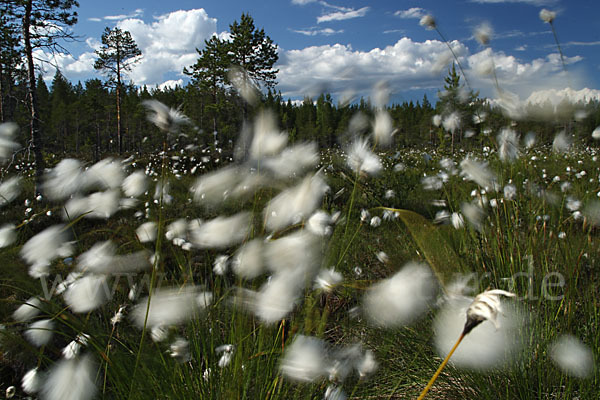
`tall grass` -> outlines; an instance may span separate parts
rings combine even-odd
[[[515,334],[523,345],[511,363],[493,363],[490,368],[465,368],[452,359],[427,396],[440,399],[597,398],[600,378],[596,367],[577,368],[553,356],[553,344],[564,334],[572,334],[596,360],[600,346],[598,299],[598,226],[599,221],[597,149],[575,146],[561,154],[542,144],[528,150],[519,144],[520,156],[510,162],[498,155],[498,143],[491,137],[477,138],[471,152],[450,154],[441,149],[370,149],[364,145],[357,156],[352,150],[325,149],[290,177],[282,178],[270,163],[283,154],[287,139],[281,133],[255,129],[252,140],[264,140],[261,157],[252,158],[253,147],[246,147],[246,159],[226,162],[216,143],[201,150],[181,150],[171,137],[161,153],[116,164],[128,174],[141,167],[152,184],[129,205],[94,220],[91,202],[79,214],[62,217],[66,199],[109,190],[107,182],[60,199],[33,199],[33,176],[24,159],[18,166],[24,177],[20,193],[1,209],[3,220],[16,224],[16,240],[1,250],[2,344],[2,383],[19,387],[21,377],[32,368],[54,372],[63,357],[61,350],[81,332],[90,336],[80,353],[93,356],[92,385],[81,398],[91,396],[94,387],[99,398],[132,399],[163,398],[253,398],[276,399],[315,398],[416,398],[445,356],[434,346],[441,332],[435,320],[454,296],[465,299],[491,287],[515,292],[523,318]],[[52,290],[82,263],[80,255],[106,239],[116,244],[116,257],[145,250],[151,256],[143,267],[120,266],[127,274],[112,269],[105,286],[107,302],[81,313]],[[412,261],[425,263],[437,290],[421,311],[396,324],[374,320],[365,300]],[[23,258],[24,246],[38,233],[61,222],[73,241],[71,254],[60,254],[52,260],[45,277],[33,279]],[[23,337],[30,323],[15,317],[14,310],[33,296],[42,299],[33,320],[52,319],[54,336],[38,348]],[[250,277],[236,268],[239,248],[256,240],[266,264],[292,264],[303,273],[271,266]],[[249,212],[246,224],[230,232],[224,227],[199,240],[198,230],[217,217],[237,215],[242,210]],[[162,326],[155,324],[154,298],[170,287],[176,305],[162,312],[166,321],[181,313],[183,317]],[[214,185],[233,180],[226,188],[198,193],[199,180],[234,164],[236,173],[223,175]],[[484,159],[494,180],[478,185],[461,160]],[[276,252],[270,246],[309,231],[305,253],[298,256],[292,249]],[[284,204],[295,211],[286,222],[273,228],[273,218],[283,218],[274,201],[285,192]],[[143,222],[156,222],[156,239],[145,242],[135,232]],[[290,361],[291,350],[303,340],[320,351]],[[184,235],[167,238],[169,226],[183,217],[187,222]],[[313,230],[311,218],[318,209],[327,213],[320,236]],[[265,296],[283,274],[294,276],[274,297]],[[330,189],[325,192],[308,185],[322,177]],[[226,272],[213,266],[223,254],[229,258]],[[330,284],[314,279],[323,270],[330,270]],[[178,338],[188,342],[181,354],[173,354]],[[110,321],[123,306],[125,311],[119,323]],[[192,289],[191,305],[180,301]],[[45,385],[58,385],[53,374]],[[397,292],[398,298],[408,301],[406,293]],[[70,394],[67,380],[60,389]],[[247,232],[241,240],[234,239],[240,231]],[[133,319],[141,309],[142,323]],[[154,190],[168,182],[169,190]],[[220,245],[205,245],[218,237]],[[468,285],[456,285],[467,276]],[[19,388],[17,398],[26,397]],[[310,265],[301,265],[305,256]]]

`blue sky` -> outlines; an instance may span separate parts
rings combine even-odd
[[[537,0],[357,1],[321,0],[205,1],[178,0],[164,1],[81,1],[79,21],[72,31],[81,37],[81,42],[64,44],[71,54],[58,54],[53,59],[72,82],[100,76],[93,69],[94,49],[98,47],[103,28],[117,26],[130,31],[145,56],[129,75],[134,84],[156,86],[188,82],[180,71],[197,59],[195,48],[203,46],[204,40],[215,34],[226,38],[229,25],[245,11],[254,18],[256,26],[264,29],[279,47],[279,88],[285,97],[296,99],[326,91],[337,97],[346,95],[367,96],[376,83],[386,80],[396,101],[422,98],[424,92],[433,100],[451,63],[450,52],[437,33],[419,26],[419,18],[427,13],[434,16],[440,29],[458,55],[473,88],[488,97],[496,97],[488,66],[493,62],[502,89],[516,93],[523,99],[553,90],[574,91],[588,88],[587,94],[600,95],[600,32],[597,19],[600,14],[600,2],[596,0]],[[565,57],[567,73],[563,69],[549,24],[539,19],[542,7],[556,12],[555,26]],[[488,49],[473,39],[473,30],[485,21],[494,29]],[[46,65],[46,75],[50,79],[55,71]],[[50,56],[38,53],[41,59]]]

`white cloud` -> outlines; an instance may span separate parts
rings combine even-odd
[[[471,2],[483,4],[488,4],[511,3],[522,3],[529,4],[537,6],[549,5],[553,5],[557,3],[557,0],[471,0]]]
[[[100,18],[95,17],[92,17],[88,18],[88,21],[95,22],[100,22],[103,20]]]
[[[526,103],[539,104],[549,101],[555,106],[559,105],[564,100],[574,103],[581,102],[585,103],[591,100],[600,101],[600,90],[585,88],[580,90],[576,90],[569,88],[565,88],[560,90],[554,89],[548,89],[536,91],[534,92],[527,98]]]
[[[291,3],[297,5],[304,5],[318,1],[316,0],[292,0]]]
[[[104,16],[103,20],[118,21],[123,20],[129,18],[134,18],[139,17],[143,15],[143,9],[136,9],[135,11],[129,14],[125,14],[109,16]]]
[[[330,36],[336,34],[340,34],[344,32],[344,30],[343,29],[339,30],[334,30],[330,28],[320,29],[312,28],[308,28],[310,29],[298,30],[291,30],[294,32],[302,34],[308,36],[318,36],[316,35]]]
[[[448,52],[446,45],[439,41],[414,42],[408,38],[402,38],[392,46],[388,46],[382,49],[377,48],[367,52],[354,50],[348,45],[337,44],[310,47],[298,50],[291,50],[281,54],[281,60],[277,67],[280,71],[278,75],[279,86],[285,96],[302,97],[306,94],[313,95],[314,91],[325,90],[338,95],[351,88],[358,92],[368,93],[378,81],[387,80],[397,91],[411,89],[439,87],[441,78],[438,74],[432,74],[432,68],[437,62],[440,56]],[[453,42],[456,51],[460,53],[465,51],[465,47],[457,42]]]
[[[398,33],[405,34],[406,32],[406,30],[402,29],[392,29],[390,30],[384,30],[383,33],[386,34]]]
[[[172,89],[176,87],[176,86],[180,86],[180,87],[184,85],[183,79],[179,79],[177,80],[168,80],[158,85],[157,85],[159,89],[163,90],[169,88],[167,89]]]
[[[181,75],[184,67],[193,65],[199,57],[195,48],[204,48],[204,41],[216,33],[216,19],[208,16],[204,9],[181,10],[160,16],[155,22],[147,23],[139,19],[126,19],[117,23],[121,29],[129,31],[143,54],[142,60],[133,67],[130,77],[137,84],[152,84],[165,81],[164,75],[171,73]]]
[[[95,60],[95,53],[91,52],[84,52],[76,58],[73,55],[64,53],[48,53],[40,49],[36,49],[33,54],[36,61],[36,65],[41,71],[44,80],[51,81],[55,74],[57,67],[69,80],[76,80],[89,77],[90,74],[94,73],[93,65]]]
[[[418,7],[413,7],[406,10],[399,10],[394,13],[395,16],[399,16],[400,18],[407,19],[414,18],[419,19],[423,17],[423,16],[427,14],[425,9]]]
[[[322,92],[328,92],[338,97],[350,88],[360,95],[368,95],[376,83],[385,79],[394,92],[439,88],[443,87],[443,79],[453,59],[447,47],[443,42],[435,40],[416,42],[408,38],[402,38],[393,45],[381,49],[377,48],[370,51],[356,51],[351,46],[340,44],[317,46],[283,52],[276,67],[280,70],[278,75],[279,87],[285,97],[302,98],[306,95],[315,96]],[[489,48],[472,55],[463,43],[454,40],[451,44],[461,63],[474,90],[479,90],[482,96],[494,97],[496,95],[492,77],[478,75],[482,65],[493,60],[501,89],[513,91],[523,98],[540,89],[575,87],[581,86],[581,82],[576,75],[565,76],[559,54],[553,53],[544,58],[540,58],[527,62],[501,52],[493,53]],[[581,57],[565,58],[566,63],[571,64],[579,62]]]
[[[600,45],[600,41],[583,42],[581,41],[571,41],[563,44],[562,45],[563,47],[574,46],[596,46]]]
[[[368,11],[369,11],[370,7],[363,7],[357,10],[352,9],[343,11],[338,11],[320,16],[317,19],[317,23],[344,20],[356,18],[365,16]]]
[[[117,23],[118,27],[131,33],[132,37],[142,52],[143,56],[140,62],[134,65],[129,76],[135,84],[140,85],[156,86],[171,81],[178,82],[182,79],[173,80],[173,76],[182,76],[183,67],[194,65],[198,57],[196,48],[204,48],[204,40],[209,38],[216,33],[216,19],[210,18],[202,8],[194,10],[177,11],[157,17],[154,22],[148,23],[136,18],[125,19]],[[61,53],[51,54],[38,49],[35,54],[46,80],[51,80],[55,73],[55,65],[69,80],[87,79],[93,76],[99,76],[98,72],[94,70],[93,65],[96,58],[94,51],[100,48],[101,44],[96,38],[87,38],[86,43],[91,50],[83,53],[76,58],[70,54]],[[225,32],[218,36],[227,37]]]

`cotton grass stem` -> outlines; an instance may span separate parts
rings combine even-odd
[[[131,377],[131,384],[129,390],[128,399],[131,398],[135,381],[135,377],[139,364],[146,332],[152,294],[157,277],[157,271],[160,260],[160,251],[162,244],[163,228],[164,224],[163,217],[164,186],[160,190],[159,204],[157,234],[155,245],[155,254],[151,277],[145,316],[141,336],[134,367]],[[166,164],[166,156],[167,144],[164,140],[163,145],[161,180],[163,186],[165,181],[167,165]]]
[[[464,78],[466,84],[470,91],[472,91],[472,88],[467,77],[460,61],[457,55],[448,41],[438,28],[436,26],[435,30],[439,35],[449,49],[451,53],[456,61],[461,72]]]
[[[564,58],[563,52],[558,39],[556,31],[554,25],[552,21],[549,22],[552,32],[560,55],[562,66],[564,71],[566,72],[566,64]]]
[[[425,398],[426,395],[433,385],[442,371],[444,369],[450,358],[457,348],[465,336],[467,334],[463,331],[457,341],[447,355],[426,386],[421,393],[417,400],[421,400]]]

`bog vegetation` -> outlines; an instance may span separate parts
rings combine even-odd
[[[600,346],[598,297],[598,227],[600,220],[598,149],[600,110],[598,103],[527,106],[518,114],[485,101],[466,85],[458,67],[451,65],[435,106],[424,97],[421,102],[388,105],[389,88],[379,84],[370,98],[337,105],[327,93],[296,105],[271,89],[275,79],[273,43],[245,14],[230,29],[249,42],[267,44],[263,58],[245,66],[235,61],[233,44],[211,39],[190,73],[194,79],[188,86],[153,91],[124,84],[115,74],[108,85],[97,79],[72,85],[58,71],[49,90],[41,78],[34,83],[46,168],[40,172],[31,152],[31,107],[22,102],[31,86],[18,65],[10,72],[17,80],[2,80],[3,123],[0,127],[2,178],[0,185],[1,345],[1,383],[7,397],[56,399],[239,398],[417,398],[462,399],[597,398],[599,379],[596,360]],[[447,354],[450,362],[437,380],[426,386]],[[16,8],[7,18],[15,23],[26,17]],[[217,61],[213,82],[206,75],[211,61]],[[422,25],[438,30],[430,15]]]

